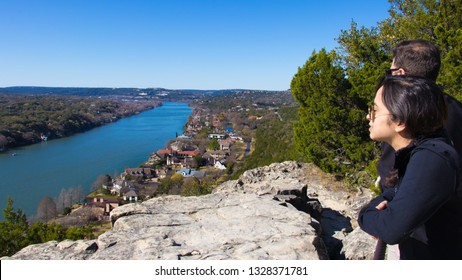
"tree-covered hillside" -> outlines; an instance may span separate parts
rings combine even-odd
[[[462,0],[389,0],[390,4],[389,17],[371,28],[359,27],[354,21],[348,30],[342,30],[338,38],[339,49],[329,52],[324,49],[313,52],[303,67],[299,68],[292,81],[291,88],[292,93],[300,105],[299,112],[299,120],[294,126],[295,141],[298,151],[326,171],[343,175],[354,174],[366,170],[373,170],[374,160],[379,154],[377,147],[369,138],[366,117],[368,104],[373,100],[376,84],[380,76],[385,75],[385,69],[390,68],[392,60],[392,48],[400,41],[419,38],[425,39],[434,43],[440,48],[442,57],[442,67],[437,82],[442,85],[447,93],[462,101]]]
[[[296,150],[294,142],[293,123],[298,119],[297,112],[297,106],[289,106],[287,107],[281,107],[276,111],[265,114],[259,123],[255,133],[255,147],[252,153],[244,158],[244,160],[235,167],[236,171],[233,175],[233,179],[237,179],[244,171],[258,167],[268,165],[272,163],[290,160],[305,162],[306,160],[302,154]]]
[[[159,105],[159,102],[145,101],[147,102],[128,102],[116,100],[70,96],[19,95],[5,95],[0,95],[0,150],[6,149],[12,147],[30,144],[41,141],[41,136],[45,136],[51,138],[58,138],[68,136],[75,133],[85,131],[100,125],[114,121],[123,117],[135,114],[145,110]]]

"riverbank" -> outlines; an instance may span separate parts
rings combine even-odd
[[[13,199],[15,208],[22,209],[28,216],[35,215],[40,200],[46,196],[56,198],[63,189],[82,187],[84,193],[89,193],[92,185],[99,175],[106,174],[112,175],[121,173],[129,166],[138,166],[146,160],[152,152],[164,148],[167,142],[181,132],[192,111],[186,103],[164,102],[162,106],[157,108],[98,127],[84,133],[79,133],[72,136],[17,148],[13,148],[7,153],[0,154],[0,168],[2,172],[2,184],[0,184],[0,197],[4,198],[0,203],[0,210],[5,207],[6,199],[9,195]],[[13,157],[9,153],[15,153],[18,155]]]
[[[4,152],[12,148],[26,146],[53,139],[58,139],[66,137],[90,130],[115,121],[138,114],[141,112],[161,106],[162,102],[148,99],[122,98],[108,98],[65,96],[10,95],[0,94],[0,152]]]

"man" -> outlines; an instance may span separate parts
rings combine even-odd
[[[393,51],[393,61],[390,69],[387,69],[387,75],[403,75],[408,74],[427,78],[436,81],[439,73],[441,62],[439,49],[430,42],[419,39],[414,40],[404,41],[396,46]],[[446,132],[457,152],[462,156],[462,103],[450,96],[446,94],[446,100],[448,107],[448,120],[445,127]],[[387,185],[383,179],[386,178],[394,167],[394,151],[387,143],[382,143],[382,154],[379,160],[377,169],[380,177],[380,187],[382,191],[388,187],[393,187]]]
[[[387,75],[403,75],[408,74],[422,77],[436,81],[438,76],[441,64],[440,51],[435,45],[428,41],[419,39],[400,42],[393,50],[393,60],[390,69],[385,70]],[[446,132],[454,147],[457,152],[462,156],[462,103],[449,95],[445,95],[448,108],[448,118],[445,127]],[[394,186],[387,185],[384,179],[388,177],[394,168],[395,160],[395,152],[393,148],[386,143],[382,142],[382,154],[378,162],[377,170],[379,174],[379,184],[382,192],[386,189]],[[377,243],[374,259],[384,259],[386,244],[379,240]],[[399,253],[396,246],[388,246],[388,259],[396,259]],[[386,204],[378,206],[384,209]]]

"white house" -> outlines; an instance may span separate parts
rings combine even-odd
[[[225,138],[226,135],[222,134],[209,134],[209,139],[221,139]]]
[[[226,168],[226,166],[220,161],[216,161],[214,165],[214,168],[221,169],[221,170],[225,170]]]
[[[201,178],[205,177],[205,172],[203,171],[199,171],[186,168],[183,168],[175,172],[180,174],[184,177],[195,177],[200,179]]]

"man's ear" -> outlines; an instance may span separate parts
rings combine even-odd
[[[402,68],[400,68],[392,73],[395,75],[406,75],[406,71]]]

